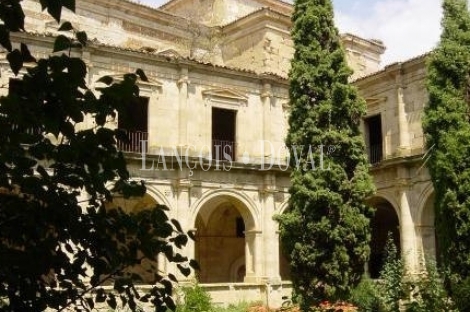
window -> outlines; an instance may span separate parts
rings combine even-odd
[[[139,97],[137,101],[129,103],[124,109],[118,117],[118,128],[125,130],[128,136],[129,142],[119,142],[118,146],[122,151],[129,152],[135,152],[140,153],[141,151],[142,141],[148,141],[148,111],[149,97]],[[148,144],[144,145],[148,147]]]
[[[235,152],[236,121],[236,111],[234,110],[216,108],[212,108],[212,158],[218,160],[234,160]]]
[[[365,128],[365,135],[367,150],[368,157],[371,164],[377,164],[382,160],[383,156],[382,131],[381,118],[380,114],[378,115],[367,118],[364,120]]]
[[[242,217],[237,217],[236,220],[236,237],[239,238],[244,238],[245,236],[244,231],[245,233],[245,226],[244,221]]]
[[[40,126],[37,126],[38,120],[35,111],[36,106],[33,106],[35,102],[28,101],[28,97],[24,89],[24,84],[23,80],[14,78],[10,78],[9,81],[8,96],[15,96],[19,98],[23,110],[22,113],[23,122],[20,126],[19,124],[12,125],[12,130],[16,131],[30,135],[35,136],[34,138],[29,138],[23,143],[28,144],[36,143],[40,139],[36,136],[42,135],[42,131]]]

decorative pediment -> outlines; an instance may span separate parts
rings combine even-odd
[[[247,106],[248,102],[248,98],[249,97],[237,90],[225,88],[215,88],[202,91],[202,95],[206,103],[215,103],[225,105],[238,107],[239,106]]]
[[[176,50],[172,49],[167,49],[162,51],[161,51],[157,53],[156,54],[164,57],[173,59],[174,58],[181,58],[181,56]]]
[[[374,106],[387,101],[387,97],[367,97],[369,98],[365,98],[366,102],[368,106]]]

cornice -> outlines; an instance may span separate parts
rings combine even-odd
[[[292,14],[293,10],[293,5],[287,2],[286,2],[279,0],[254,0],[257,2],[263,7],[270,7],[276,9],[281,12],[288,15]],[[160,6],[159,9],[167,11],[169,11],[173,8],[181,6],[185,4],[188,0],[169,0],[169,1]]]
[[[426,53],[407,60],[403,62],[398,62],[388,65],[383,69],[366,76],[357,79],[351,82],[358,87],[364,87],[373,84],[377,84],[377,80],[384,81],[389,80],[393,80],[397,74],[409,72],[418,68],[425,68],[425,63],[427,58],[431,52]]]
[[[379,54],[383,54],[385,52],[386,48],[382,42],[378,40],[361,38],[361,37],[355,35],[350,33],[344,33],[340,35],[343,44],[347,43],[356,44],[360,45]]]
[[[222,26],[222,31],[225,35],[229,35],[240,30],[244,30],[248,27],[254,27],[258,26],[261,21],[267,22],[271,22],[273,24],[279,24],[285,27],[290,28],[292,24],[290,16],[274,10],[267,7],[263,7],[245,16],[227,24]]]
[[[97,42],[90,41],[85,48],[81,50],[75,49],[73,51],[78,53],[89,52],[93,55],[100,54],[108,54],[110,59],[116,59],[117,56],[133,59],[134,62],[139,62],[151,64],[158,66],[173,66],[177,68],[184,66],[190,68],[199,70],[206,73],[211,72],[230,77],[242,77],[246,79],[261,81],[268,79],[274,83],[287,86],[289,81],[284,77],[271,73],[258,73],[254,71],[245,69],[226,66],[213,64],[208,62],[202,62],[191,58],[179,57],[169,58],[168,56],[155,53],[148,52],[144,50],[137,50],[104,44]],[[44,47],[51,47],[51,52],[55,37],[51,34],[21,32],[19,33],[11,33],[11,38],[13,42],[23,42],[27,44],[31,44]]]

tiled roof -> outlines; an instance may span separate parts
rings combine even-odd
[[[255,71],[248,69],[223,65],[219,65],[209,62],[205,62],[197,59],[193,57],[172,57],[161,55],[157,53],[149,51],[144,48],[140,49],[136,49],[114,45],[103,43],[96,39],[93,39],[88,42],[91,47],[113,49],[111,50],[119,51],[135,53],[142,55],[150,56],[161,61],[171,62],[186,61],[197,64],[205,66],[209,66],[214,68],[227,70],[236,73],[241,73],[250,74],[255,76],[259,78],[267,76],[277,80],[287,81],[287,77],[272,73],[259,73]],[[53,39],[55,35],[51,33],[28,32],[23,34],[35,37],[49,38]]]

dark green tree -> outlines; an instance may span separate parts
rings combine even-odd
[[[356,89],[347,82],[352,71],[348,68],[337,30],[334,25],[332,4],[330,0],[295,0],[294,5],[292,36],[295,50],[290,73],[290,107],[289,128],[286,143],[290,151],[290,158],[292,186],[290,190],[290,210],[278,218],[280,225],[280,234],[284,249],[290,260],[291,272],[295,295],[299,295],[303,308],[323,300],[348,299],[352,288],[359,282],[370,253],[369,243],[370,237],[369,221],[373,212],[365,203],[365,199],[373,193],[373,184],[369,175],[364,141],[360,131],[360,121],[366,110],[365,102],[358,97]]]
[[[103,86],[97,95],[86,86],[87,67],[80,58],[70,57],[72,50],[85,49],[87,39],[85,32],[75,32],[71,24],[65,21],[59,28],[68,36],[60,35],[55,40],[52,56],[36,61],[25,44],[13,45],[10,36],[16,32],[24,32],[24,14],[19,0],[1,0],[0,5],[0,44],[7,52],[7,58],[14,73],[18,73],[26,62],[31,62],[14,91],[0,99],[0,311],[42,311],[48,308],[61,311],[65,309],[92,310],[96,302],[107,302],[110,307],[126,306],[135,311],[141,303],[152,303],[156,311],[166,311],[175,306],[172,297],[172,285],[176,280],[174,276],[161,276],[155,267],[148,267],[154,274],[154,286],[144,294],[135,289],[134,284],[141,276],[130,272],[145,259],[156,260],[157,253],[164,253],[169,261],[177,263],[183,274],[189,274],[189,266],[195,264],[177,252],[186,244],[188,238],[176,220],[169,220],[162,205],[137,213],[126,213],[121,209],[105,209],[105,203],[112,201],[115,196],[131,197],[144,195],[145,187],[142,183],[130,180],[123,155],[116,147],[117,140],[126,140],[122,131],[105,128],[106,118],[122,111],[127,104],[138,101],[139,91],[135,81],[146,78],[142,70],[124,75],[121,81],[116,82],[110,77],[102,77]],[[40,0],[42,7],[59,23],[62,7],[75,11],[75,0]],[[86,118],[92,119],[95,127],[78,131],[76,125]],[[106,293],[101,285],[114,280],[114,290]]]
[[[469,121],[470,115],[470,17],[466,0],[444,0],[443,7],[442,32],[439,45],[431,54],[428,59],[427,74],[427,88],[429,95],[429,101],[424,110],[423,127],[429,152],[427,163],[431,176],[435,192],[435,215],[437,236],[439,243],[439,249],[442,254],[441,260],[457,283],[462,280],[470,277],[470,125]]]

